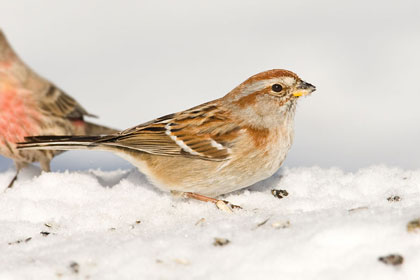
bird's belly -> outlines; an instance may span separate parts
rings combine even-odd
[[[232,160],[219,162],[179,157],[171,157],[146,154],[139,156],[130,157],[133,164],[137,166],[140,171],[146,175],[153,184],[164,191],[168,191],[172,190],[186,192],[193,192],[209,196],[215,196],[231,192],[246,187],[271,176],[278,170],[284,160],[290,145],[283,143],[282,145],[266,151],[266,152],[255,151],[248,153],[246,157],[237,158]]]
[[[37,111],[35,106],[31,106],[31,102],[30,97],[18,93],[18,89],[10,88],[0,83],[0,141],[12,143],[23,141],[25,136],[32,135],[37,135],[39,131],[38,123],[41,116]]]
[[[26,97],[19,94],[15,88],[9,86],[2,81],[0,84],[0,154],[1,154],[7,157],[11,157],[17,154],[15,143],[23,141],[25,136],[39,134],[38,122],[40,115],[37,111],[30,106],[31,101],[30,97]]]

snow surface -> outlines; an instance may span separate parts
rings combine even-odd
[[[276,175],[247,189],[227,195],[223,198],[244,208],[231,214],[218,210],[213,204],[173,197],[156,189],[136,170],[99,171],[95,170],[74,172],[42,173],[35,167],[25,169],[13,188],[0,194],[0,279],[257,279],[419,279],[418,269],[420,262],[420,233],[407,231],[407,222],[420,217],[420,170],[404,170],[382,166],[375,166],[347,174],[339,169],[303,168],[281,169]],[[396,253],[404,257],[404,264],[397,266],[383,264],[377,258]],[[0,186],[6,186],[15,173],[13,169],[0,173]],[[288,196],[281,199],[272,196],[271,189],[287,190]],[[231,242],[223,246],[214,246],[215,238],[225,238]],[[392,196],[399,196],[401,201],[387,201]]]

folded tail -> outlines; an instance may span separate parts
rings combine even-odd
[[[27,150],[41,149],[44,150],[72,150],[89,149],[93,149],[99,145],[102,141],[110,139],[116,136],[56,136],[50,135],[52,136],[33,136],[25,137],[25,142],[18,143],[17,147],[18,149]]]

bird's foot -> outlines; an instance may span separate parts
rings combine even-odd
[[[215,204],[220,210],[231,213],[233,209],[242,209],[242,207],[233,204],[225,200],[220,200],[202,195],[190,192],[180,192],[172,191],[172,193],[177,195],[181,195],[186,198],[190,198],[198,200],[205,202],[210,202]]]

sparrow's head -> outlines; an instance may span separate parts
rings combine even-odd
[[[274,118],[285,113],[292,113],[293,115],[297,99],[302,96],[308,95],[317,89],[312,85],[302,80],[294,73],[290,71],[281,69],[273,69],[254,75],[238,86],[225,96],[224,99],[248,116],[255,114],[254,118]]]
[[[294,73],[290,71],[281,69],[272,69],[252,76],[233,90],[230,94],[235,96],[238,99],[245,98],[248,96],[255,96],[270,95],[282,100],[290,100],[298,98],[298,97],[308,95],[317,89],[312,85],[302,80]]]

